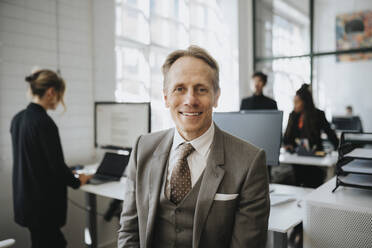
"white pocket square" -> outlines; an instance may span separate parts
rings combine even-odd
[[[219,201],[226,201],[233,200],[237,198],[239,194],[222,194],[216,193],[215,196],[214,200]]]

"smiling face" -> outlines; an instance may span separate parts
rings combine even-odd
[[[170,68],[167,77],[166,88],[163,90],[166,107],[170,109],[172,118],[180,135],[186,140],[192,140],[200,136],[208,130],[212,122],[212,117],[213,107],[217,107],[217,102],[221,91],[214,91],[212,80],[212,69],[203,60],[188,56],[184,56],[176,60]]]

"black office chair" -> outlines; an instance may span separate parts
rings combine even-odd
[[[113,199],[110,203],[110,204],[104,215],[104,219],[106,222],[110,222],[113,217],[117,217],[120,221],[120,217],[122,209],[122,200]]]

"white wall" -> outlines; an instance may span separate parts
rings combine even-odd
[[[371,98],[372,86],[371,82],[372,74],[372,60],[349,62],[336,62],[336,56],[326,56],[315,59],[314,87],[316,88],[315,100],[322,109],[326,109],[328,116],[344,114],[346,105],[352,105],[355,113],[361,116],[365,131],[372,131],[372,107]],[[349,1],[349,0],[319,0],[315,2],[315,49],[318,51],[332,51],[336,50],[335,29],[336,15],[341,14],[368,10],[372,10],[372,1],[368,0]]]
[[[238,36],[238,18],[237,14],[238,8],[238,0],[219,0],[218,2],[221,11],[224,18],[224,23],[223,23],[226,27],[226,36],[228,37],[224,42],[228,43],[228,50],[230,51],[224,53],[224,55],[231,63],[226,64],[219,61],[220,71],[220,79],[221,95],[219,101],[218,108],[214,111],[234,111],[238,110],[240,105],[239,88],[239,59]]]
[[[249,85],[253,71],[253,38],[252,5],[252,1],[238,0],[238,36],[239,58],[239,95],[240,99],[244,98],[252,93]]]
[[[94,72],[95,101],[115,101],[116,77],[115,44],[115,9],[114,0],[93,0],[93,42],[94,52],[93,57],[94,69],[93,74]]]
[[[59,127],[66,161],[68,165],[90,163],[95,160],[95,150],[93,146],[93,109],[95,100],[114,100],[115,78],[114,55],[114,1],[82,0],[76,1],[58,0],[58,11],[56,11],[57,1],[43,0],[0,0],[0,183],[0,240],[8,238],[16,238],[16,247],[29,247],[29,235],[27,229],[22,228],[14,223],[11,186],[12,161],[11,152],[11,143],[9,129],[11,119],[17,112],[26,107],[29,101],[26,96],[27,86],[23,78],[29,74],[34,66],[56,70],[59,63],[61,72],[67,84],[65,99],[67,110],[64,114],[61,108],[50,114]],[[69,204],[68,221],[64,231],[70,247],[83,247],[83,227],[85,223],[85,212]],[[117,227],[116,223],[107,224],[98,216],[99,234],[99,243],[108,243],[115,240]],[[69,197],[83,205],[85,199],[83,192],[70,190]],[[98,211],[102,213],[107,208],[108,200],[99,198],[98,205]],[[61,51],[57,63],[57,50]],[[57,18],[59,23],[58,36],[57,33]],[[59,49],[57,49],[57,36],[59,44]]]

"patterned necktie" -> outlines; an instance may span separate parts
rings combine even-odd
[[[177,148],[179,149],[175,167],[172,172],[170,183],[170,199],[175,205],[179,204],[188,193],[191,189],[192,184],[191,181],[191,176],[190,169],[187,162],[187,157],[195,150],[193,146],[189,143],[183,143]]]

